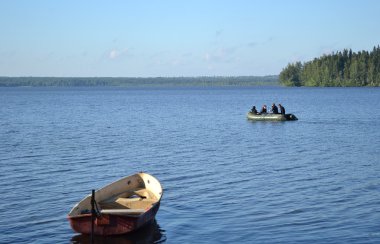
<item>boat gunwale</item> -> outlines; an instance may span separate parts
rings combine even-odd
[[[117,197],[117,196],[129,191],[133,191],[133,187],[124,191],[120,191],[114,194],[107,196],[103,199],[97,199],[98,194],[104,194],[103,192],[108,189],[112,189],[112,187],[122,183],[123,182],[136,177],[140,178],[144,184],[145,187],[141,188],[151,192],[156,197],[155,201],[143,214],[160,202],[163,194],[163,189],[161,183],[153,176],[144,172],[140,172],[132,175],[121,178],[106,185],[95,191],[95,198],[97,203],[100,203]],[[68,218],[75,218],[84,216],[89,213],[74,213],[77,211],[85,209],[87,205],[91,198],[91,194],[89,194],[75,204],[72,208],[68,214]],[[155,184],[158,188],[158,191],[154,191],[145,184],[144,179],[144,175],[155,180]],[[141,215],[133,215],[136,216],[142,216]],[[148,180],[150,185],[149,178]]]

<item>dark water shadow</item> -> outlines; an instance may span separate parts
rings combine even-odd
[[[94,236],[94,244],[103,244],[107,243],[116,244],[133,244],[137,243],[141,244],[146,243],[164,243],[166,240],[165,230],[161,229],[157,223],[155,219],[153,222],[134,232],[127,234],[123,235],[107,236]],[[80,244],[91,244],[91,235],[80,234],[72,237],[71,239],[71,243]]]

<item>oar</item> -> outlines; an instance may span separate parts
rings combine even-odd
[[[93,244],[94,242],[94,228],[95,212],[95,207],[94,209],[95,201],[95,191],[93,188],[92,192],[91,201],[91,243]]]

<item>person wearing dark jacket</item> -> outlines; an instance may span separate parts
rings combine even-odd
[[[258,114],[258,111],[257,111],[255,106],[253,106],[250,112],[254,114]]]
[[[276,105],[275,104],[274,102],[271,107],[271,112],[274,114],[278,114],[278,109]]]
[[[260,114],[264,114],[267,113],[267,106],[265,105],[263,105],[262,110],[261,108]]]
[[[280,104],[278,105],[280,109],[280,113],[284,115],[285,115],[285,108]]]

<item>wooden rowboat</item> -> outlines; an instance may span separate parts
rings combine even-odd
[[[247,117],[249,120],[258,121],[283,121],[294,120],[298,120],[298,119],[295,115],[291,114],[275,114],[269,113],[259,114],[255,114],[251,112],[248,112]]]
[[[138,173],[133,175],[123,178],[100,189],[95,192],[95,204],[96,214],[94,222],[92,221],[93,217],[91,203],[91,194],[86,197],[74,206],[68,215],[68,219],[73,230],[80,233],[87,234],[91,234],[93,229],[93,234],[98,235],[112,235],[129,233],[153,221],[158,210],[163,192],[161,185],[157,179],[150,175],[145,173]]]

